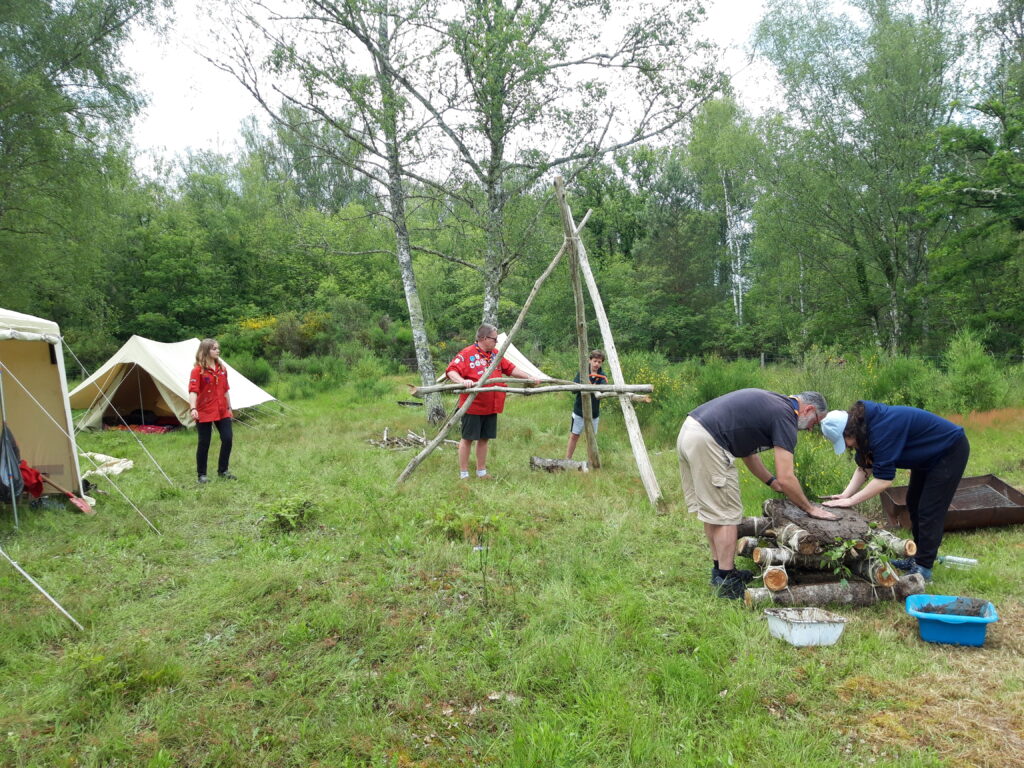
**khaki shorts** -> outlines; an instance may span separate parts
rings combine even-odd
[[[734,458],[720,446],[702,425],[691,417],[687,417],[680,431],[677,441],[677,448],[683,492],[689,510],[702,522],[717,525],[738,525],[743,517],[743,509],[740,495],[738,471],[734,464]]]

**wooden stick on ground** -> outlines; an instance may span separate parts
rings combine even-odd
[[[550,472],[555,472],[567,470],[584,472],[588,472],[589,468],[587,462],[583,462],[566,459],[547,459],[535,456],[532,456],[530,460],[530,468],[534,470],[544,470]]]
[[[545,271],[538,278],[525,302],[513,327],[507,334],[505,342],[480,378],[486,380],[496,367],[521,326],[529,309],[541,287],[554,270],[566,249],[566,243],[563,244]],[[456,421],[463,416],[478,394],[474,392],[467,397],[462,407],[453,412],[439,430],[438,434],[433,439],[417,456],[412,459],[397,479],[396,484],[401,484],[413,473],[418,466],[444,439]],[[577,234],[582,229],[590,215],[589,209],[577,229]]]

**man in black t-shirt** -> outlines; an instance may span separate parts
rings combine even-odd
[[[743,389],[718,397],[694,409],[684,422],[677,441],[681,479],[688,508],[703,524],[713,557],[712,581],[722,597],[739,598],[752,575],[749,571],[737,571],[733,569],[738,525],[743,516],[735,458],[741,458],[752,473],[774,490],[783,493],[810,517],[835,520],[838,516],[808,501],[794,473],[794,455],[798,431],[812,429],[829,412],[824,397],[816,392],[805,392],[795,396],[787,396],[759,389]],[[774,449],[776,475],[772,475],[757,454],[770,448]]]

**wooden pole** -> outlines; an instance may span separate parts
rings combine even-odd
[[[625,424],[641,479],[651,504],[660,512],[664,511],[665,505],[658,482],[649,458],[632,402],[629,398],[619,398]],[[577,244],[580,270],[586,283],[599,325],[612,378],[617,382],[625,382],[607,315],[582,242],[577,239]]]
[[[419,397],[428,392],[455,392],[461,394],[465,392],[474,393],[494,389],[497,383],[508,382],[516,386],[501,389],[505,394],[530,395],[554,392],[589,392],[598,395],[604,393],[611,395],[651,393],[654,385],[646,384],[624,385],[596,385],[575,383],[535,386],[523,379],[513,378],[495,378],[475,383],[473,387],[467,388],[454,383],[433,385],[425,387],[410,386],[410,396]]]
[[[529,309],[541,287],[556,267],[567,247],[564,241],[561,247],[545,271],[536,281],[513,327],[507,334],[505,342],[482,375],[480,380],[486,380],[496,367],[521,326]],[[438,433],[424,449],[412,459],[397,479],[396,484],[400,484],[409,478],[418,466],[445,438],[453,425],[467,411],[478,393],[474,392],[468,396],[462,407],[457,409],[440,428]],[[589,209],[578,227],[582,229],[590,215]]]
[[[578,238],[572,215],[566,200],[563,178],[559,176],[554,180],[555,194],[561,211],[565,236],[568,242],[570,280],[574,298],[576,330],[578,346],[579,380],[581,384],[590,382],[589,373],[589,349],[583,293],[580,279]],[[598,447],[592,421],[591,395],[581,391],[580,397],[589,465],[595,469],[601,468]]]

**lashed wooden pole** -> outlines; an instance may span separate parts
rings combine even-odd
[[[496,384],[505,383],[513,384],[513,387],[501,387],[500,390],[506,394],[513,394],[525,396],[555,392],[577,392],[590,393],[594,396],[640,395],[653,392],[653,385],[647,384],[623,385],[599,385],[571,383],[550,385],[531,385],[528,381],[513,377],[496,377],[475,382],[473,387],[469,388],[454,383],[433,385],[425,387],[410,386],[410,396],[421,397],[426,393],[439,392],[477,393],[497,389]]]
[[[487,368],[481,376],[480,381],[486,380],[497,366],[513,338],[520,328],[540,288],[557,266],[566,249],[566,242],[564,242],[548,267],[536,281],[512,329],[508,332],[505,340]],[[479,393],[473,392],[466,399],[462,407],[458,408],[442,425],[438,433],[418,455],[412,459],[397,479],[396,484],[400,484],[406,480],[423,460],[444,440],[454,423],[463,416]],[[583,228],[591,213],[589,209],[580,224],[577,232]]]
[[[574,299],[580,383],[590,383],[589,348],[582,286],[580,278],[578,238],[574,222],[566,200],[563,178],[559,176],[554,180],[555,194],[562,214],[563,226],[568,247],[570,278]],[[581,406],[589,464],[594,469],[600,468],[600,457],[592,420],[591,394],[580,392]]]
[[[631,399],[622,396],[619,400],[623,413],[624,421],[642,482],[646,491],[650,502],[659,512],[664,510],[665,503],[647,451]],[[577,249],[581,273],[586,283],[599,325],[610,370],[615,382],[625,382],[607,315],[582,241],[577,238]],[[563,197],[559,204],[569,208]]]

